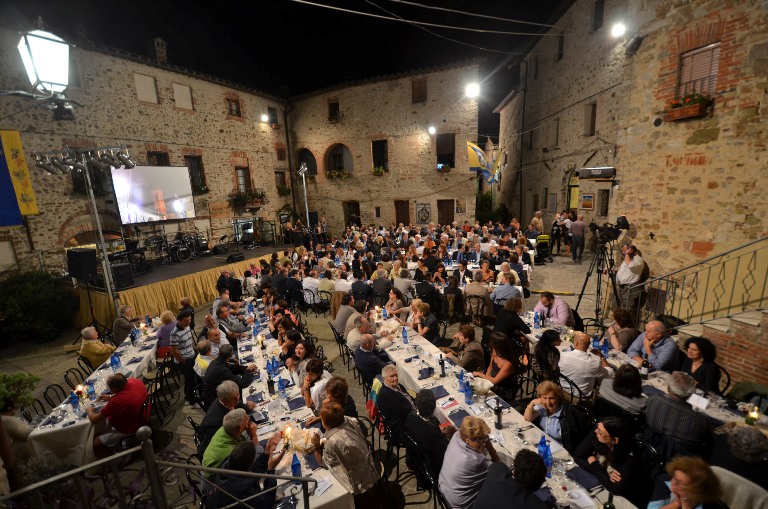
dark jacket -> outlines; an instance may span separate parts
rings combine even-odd
[[[277,271],[272,277],[272,285],[280,296],[286,296],[287,290],[287,281],[289,278]]]
[[[299,303],[303,303],[303,286],[301,281],[295,278],[288,278],[285,284],[285,296],[290,302]]]
[[[548,509],[547,505],[533,493],[529,491],[514,478],[509,468],[502,462],[491,463],[486,479],[477,496],[474,503],[474,509],[496,509],[501,506],[519,509]]]
[[[207,507],[216,508],[227,506],[235,502],[252,496],[274,487],[277,483],[276,479],[263,479],[263,489],[259,483],[260,479],[236,475],[216,474],[214,483],[219,487],[208,500]],[[275,493],[271,492],[250,499],[246,502],[232,506],[235,509],[244,509],[248,508],[259,509],[271,509],[275,504]],[[231,469],[228,458],[220,468]]]
[[[411,412],[406,416],[405,426],[405,430],[412,439],[418,444],[421,449],[429,459],[433,476],[436,480],[439,475],[449,440],[441,431],[437,422],[432,419],[426,421],[415,413]],[[419,456],[414,456],[414,459],[418,460]]]
[[[594,425],[590,418],[584,410],[567,402],[563,402],[560,418],[561,424],[561,440],[563,447],[572,455],[576,448],[593,429]],[[539,426],[540,419],[538,416],[532,423]]]
[[[407,416],[411,412],[413,408],[410,402],[405,398],[409,397],[386,386],[383,384],[376,402],[376,406],[380,414],[384,417],[387,425],[395,436],[399,436],[403,433]],[[401,386],[401,391],[405,392],[405,389]]]
[[[355,358],[355,365],[367,383],[372,384],[373,378],[380,374],[383,367],[388,364],[388,358],[386,354],[376,349],[370,352],[363,351],[359,346],[355,350],[354,354]]]
[[[389,291],[392,287],[392,284],[388,277],[384,277],[382,278],[378,277],[373,280],[371,287],[374,294],[382,294],[388,296]]]
[[[720,390],[719,384],[721,376],[721,371],[717,364],[713,362],[704,362],[694,373],[692,370],[692,360],[686,356],[683,362],[680,370],[690,375],[697,383],[698,388],[712,393],[719,394]]]
[[[203,401],[206,406],[210,406],[217,398],[216,389],[223,381],[230,380],[236,383],[242,389],[248,387],[251,383],[253,379],[253,374],[242,366],[230,364],[220,358],[216,358],[209,364],[203,384],[202,395]]]
[[[361,280],[357,280],[352,283],[351,287],[351,291],[356,301],[359,296],[364,296],[364,300],[368,300],[373,293],[372,286]]]
[[[201,458],[211,439],[216,432],[223,424],[224,417],[230,410],[226,407],[217,399],[210,406],[200,425],[200,444],[198,448],[198,453]]]
[[[505,333],[509,338],[517,337],[517,332],[520,332],[524,334],[529,334],[531,331],[529,327],[516,312],[502,308],[498,311],[495,324],[494,325],[494,332],[500,332]]]
[[[586,470],[598,479],[604,488],[615,495],[622,496],[626,496],[631,487],[633,482],[636,481],[633,474],[635,467],[635,459],[631,454],[611,460],[610,465],[614,470],[618,471],[621,476],[621,481],[614,483],[611,480],[606,467],[597,462],[589,463],[587,459],[595,454],[596,449],[600,446],[594,431],[585,437],[573,453],[574,459],[579,466]]]

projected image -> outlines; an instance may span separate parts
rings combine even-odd
[[[137,166],[132,169],[119,168],[112,170],[112,178],[122,224],[129,224],[176,219],[195,218],[195,212],[188,167]]]

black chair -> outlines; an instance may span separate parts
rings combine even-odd
[[[325,317],[330,311],[331,304],[332,298],[332,292],[326,291],[318,291],[317,295],[316,304],[316,309],[320,310]]]
[[[635,437],[634,442],[634,449],[633,453],[636,459],[636,468],[633,472],[633,481],[629,492],[625,495],[636,507],[646,507],[650,501],[651,496],[657,479],[664,471],[664,464],[660,456],[655,447],[645,440],[639,437]]]
[[[517,390],[514,401],[522,405],[526,405],[534,399],[538,397],[536,390],[538,384],[534,377],[522,375],[518,377],[517,384]]]
[[[599,419],[610,416],[622,418],[631,428],[633,434],[642,433],[645,426],[645,421],[644,414],[634,415],[623,408],[599,396],[595,399],[593,405],[595,415]]]
[[[388,294],[378,293],[373,293],[370,300],[370,306],[378,306],[382,307],[388,302],[389,298]]]
[[[720,370],[721,374],[720,383],[720,394],[726,394],[727,390],[731,387],[731,377],[727,370],[721,365],[716,363],[716,364]]]
[[[187,419],[191,426],[193,430],[193,440],[197,449],[201,442],[202,437],[202,433],[199,424],[194,421],[191,416],[187,416]]]
[[[582,403],[588,400],[585,396],[580,388],[569,378],[561,373],[559,378],[560,384],[563,388],[565,392],[567,397],[570,396],[570,403]]]
[[[74,390],[76,386],[84,384],[85,377],[81,371],[77,368],[70,368],[65,372],[64,377],[65,383],[69,386],[71,390]]]
[[[332,374],[335,369],[330,361],[326,360],[324,361],[323,362],[323,368],[325,371]]]
[[[27,423],[31,424],[35,424],[41,421],[48,413],[45,408],[45,407],[41,401],[37,399],[33,399],[32,403],[30,405],[26,406],[21,409],[21,416]]]
[[[490,364],[491,356],[490,336],[493,332],[493,329],[490,327],[483,327],[482,331],[481,344],[482,349],[484,354],[484,364],[487,368]]]
[[[303,302],[306,307],[302,309],[307,313],[310,311],[314,312],[316,317],[318,316],[317,306],[317,302],[316,293],[309,289],[303,289]]]
[[[577,331],[584,332],[585,328],[584,323],[584,321],[580,315],[576,310],[572,309],[572,313],[574,318],[575,325],[574,326],[574,330]]]
[[[412,468],[417,479],[417,491],[428,491],[428,498],[423,501],[419,501],[409,502],[408,505],[413,504],[427,504],[431,499],[433,502],[433,508],[437,509],[438,499],[436,493],[438,490],[438,478],[433,472],[429,457],[412,437],[406,433],[403,439],[405,448],[411,459],[409,467]]]
[[[348,359],[344,354],[343,346],[345,345],[342,335],[336,330],[334,325],[332,322],[328,322],[332,332],[335,341],[339,349],[339,354],[342,360],[343,364],[347,365],[346,364]]]
[[[57,384],[50,384],[44,391],[43,396],[45,400],[52,409],[57,406],[64,401],[67,397],[67,393],[61,385]]]
[[[446,346],[451,343],[452,339],[447,337],[448,322],[444,320],[439,322],[438,330],[439,332],[439,338],[443,345],[441,346]]]
[[[385,417],[379,411],[377,427],[380,423],[384,430],[384,434],[387,444],[385,459],[384,463],[387,477],[391,471],[391,467],[388,463],[394,453],[394,459],[396,474],[396,480],[400,481],[400,469],[401,451],[404,447],[404,444],[400,437],[396,436],[388,425]]]
[[[368,417],[362,416],[358,416],[357,420],[363,435],[369,443],[369,449],[372,453],[374,449],[374,443],[375,431],[374,424]]]
[[[202,476],[202,472],[195,470],[185,469],[185,474],[189,485],[193,491],[193,504],[196,504],[196,499],[200,498],[200,507],[202,508],[206,507],[207,492]],[[201,461],[195,452],[187,458],[186,463],[189,465],[201,466]]]
[[[78,356],[77,362],[78,366],[82,373],[83,373],[87,376],[94,372],[94,368],[88,359],[82,356]]]
[[[465,296],[465,302],[466,312],[470,322],[476,325],[483,326],[486,311],[485,307],[486,305],[484,297],[476,295]]]

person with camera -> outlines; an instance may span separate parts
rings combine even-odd
[[[642,292],[642,288],[630,288],[634,285],[641,282],[642,277],[645,267],[645,263],[638,248],[632,244],[628,244],[621,247],[621,252],[624,258],[621,264],[613,268],[616,272],[616,282],[618,287],[619,299],[622,307],[627,309],[632,313],[634,318],[638,310],[638,305]]]

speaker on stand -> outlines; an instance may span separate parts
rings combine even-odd
[[[111,265],[112,275],[116,290],[121,290],[133,287],[134,285],[134,279],[131,264],[129,263],[116,263]]]
[[[95,277],[97,272],[97,264],[96,249],[75,248],[67,250],[67,256],[68,272],[70,277],[78,279],[91,279]]]

